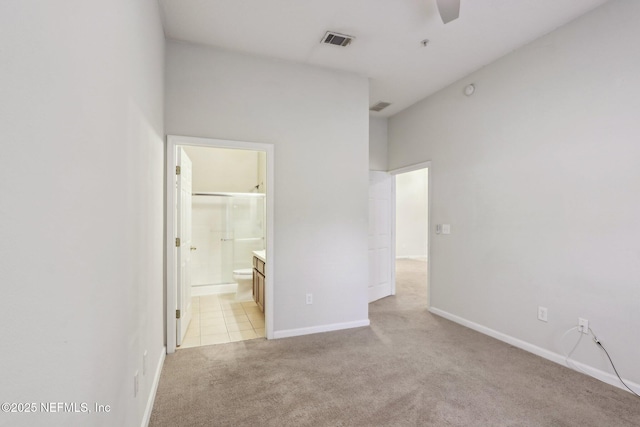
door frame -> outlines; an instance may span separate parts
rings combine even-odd
[[[166,316],[165,331],[167,354],[174,353],[176,349],[176,338],[177,278],[175,236],[175,201],[174,184],[176,157],[176,147],[180,145],[186,145],[218,148],[241,149],[266,152],[266,224],[265,241],[266,252],[265,281],[270,285],[266,288],[265,297],[265,333],[267,339],[273,339],[274,313],[274,267],[275,263],[274,238],[274,207],[275,181],[274,177],[275,149],[274,144],[253,142],[225,140],[220,139],[171,135],[167,135],[166,151],[165,178],[165,285]]]
[[[426,285],[427,289],[427,308],[431,310],[431,282],[432,260],[431,253],[432,241],[431,218],[432,180],[431,161],[427,161],[419,163],[388,171],[394,177],[392,184],[392,246],[392,261],[393,269],[392,294],[396,295],[396,283],[395,279],[396,273],[395,269],[396,253],[396,181],[395,176],[399,174],[416,171],[422,169],[427,169],[427,192],[427,248],[427,281]]]
[[[176,342],[182,342],[186,334],[190,322],[192,318],[192,306],[191,301],[185,301],[185,292],[188,291],[188,298],[191,299],[191,258],[192,230],[193,228],[191,219],[193,187],[192,186],[192,162],[184,149],[180,148],[175,150],[177,156],[176,163],[181,169],[180,175],[174,175],[175,179],[175,195],[177,199],[175,205],[176,220],[174,237],[179,235],[181,242],[180,246],[175,249],[176,259],[175,265],[180,270],[176,275],[176,307],[181,312],[180,319],[176,319]],[[187,216],[189,216],[187,225],[191,230],[186,231],[185,220]],[[187,261],[187,267],[183,269],[183,261]],[[184,193],[183,189],[189,191]],[[187,184],[187,188],[182,187]],[[183,202],[188,202],[190,206],[185,203]],[[188,278],[185,282],[185,277]]]

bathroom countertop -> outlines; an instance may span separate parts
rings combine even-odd
[[[266,262],[266,259],[265,250],[260,250],[258,251],[253,251],[254,256],[258,257],[258,258],[264,262]]]

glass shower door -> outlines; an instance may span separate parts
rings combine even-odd
[[[222,214],[222,225],[223,227],[220,239],[220,256],[218,260],[219,264],[220,278],[220,283],[226,284],[230,283],[234,283],[233,276],[234,265],[233,261],[234,257],[234,240],[233,221],[231,209],[232,205],[232,197],[227,197],[223,196],[220,197],[222,206],[224,206]]]
[[[197,194],[193,196],[193,223],[194,245],[197,249],[192,253],[194,277],[193,286],[234,284],[233,270],[252,268],[252,251],[265,249],[264,236],[265,200],[263,195],[252,193],[248,194],[240,193],[210,193],[205,195]]]
[[[264,249],[265,245],[264,234],[264,205],[265,199],[262,195],[256,194],[234,196],[230,207],[232,226],[234,238],[233,269],[252,269],[253,251]]]

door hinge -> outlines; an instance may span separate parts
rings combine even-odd
[[[176,166],[176,175],[180,175],[181,173],[181,166]]]
[[[176,247],[180,247],[181,243],[180,239],[179,237],[175,239],[175,243]]]
[[[176,311],[176,319],[180,319],[181,317],[181,312],[178,308]]]

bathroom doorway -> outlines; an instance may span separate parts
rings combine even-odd
[[[167,352],[171,354],[175,349],[269,337],[272,332],[273,275],[271,266],[273,258],[273,203],[271,199],[273,188],[273,145],[265,144],[173,136],[168,136],[167,146]],[[263,261],[263,292],[261,301],[256,302],[253,274],[255,258]]]
[[[429,306],[429,271],[428,267],[429,253],[429,163],[425,163],[391,172],[395,176],[394,189],[395,219],[394,223],[395,247],[395,257],[394,261],[397,281],[417,279],[422,282],[418,286],[425,286],[427,298],[426,305]],[[402,286],[398,286],[398,282],[394,293],[402,292]]]

